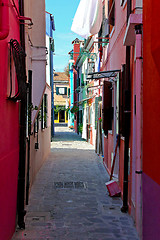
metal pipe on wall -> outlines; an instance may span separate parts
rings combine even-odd
[[[21,229],[25,229],[25,226],[24,217],[26,213],[25,208],[25,175],[26,155],[26,108],[27,98],[27,94],[28,93],[24,94],[22,100],[21,98],[20,107],[20,136],[19,134],[20,142],[19,164],[19,168],[18,185],[17,207],[18,213],[18,224]],[[25,52],[25,36],[24,25],[22,24],[20,24],[20,37],[21,45]],[[20,13],[23,17],[24,15],[24,0],[20,0],[19,3],[19,7]],[[23,67],[25,70],[25,59],[23,63]]]

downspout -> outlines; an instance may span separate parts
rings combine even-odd
[[[9,33],[9,0],[0,0],[0,13],[1,17],[0,30],[0,40],[2,40],[6,38],[7,38],[7,37]]]
[[[19,163],[19,167],[18,186],[18,197],[17,201],[18,217],[18,224],[21,229],[25,229],[25,226],[24,217],[26,213],[25,209],[24,211],[25,203],[25,175],[26,155],[26,112],[27,94],[24,94],[23,98],[21,99],[20,106],[20,144]],[[25,50],[25,39],[24,24],[20,24],[20,40],[22,48]],[[19,0],[19,7],[20,13],[23,17],[24,15],[24,0]],[[24,59],[23,66],[25,70],[25,61]]]
[[[129,147],[130,129],[130,125],[131,107],[131,89],[130,70],[130,46],[126,46],[126,68],[125,85],[124,83],[125,91],[125,97],[124,116],[124,120],[125,122],[124,127],[125,125],[124,134],[125,139],[124,154],[124,170],[123,189],[123,205],[121,209],[122,212],[127,212],[128,210],[128,171],[129,153]],[[131,0],[127,0],[127,23],[131,12]]]
[[[50,64],[51,62],[50,70],[51,84],[50,82],[51,86],[51,141],[53,138],[55,133],[54,120],[54,81],[53,76],[54,78],[53,67],[53,53],[50,48]],[[51,23],[50,32],[50,36],[53,37],[52,29],[52,25]],[[55,21],[54,20],[53,16],[51,16],[51,22]]]
[[[29,195],[30,179],[30,144],[31,140],[30,142],[31,130],[31,113],[32,115],[31,107],[30,107],[32,104],[32,72],[30,69],[28,72],[28,83],[27,94],[28,98],[27,96],[28,115],[29,119],[28,134],[28,146],[27,163],[27,171],[26,188],[26,205],[28,205],[29,199]]]
[[[136,201],[136,222],[138,227],[138,231],[141,236],[142,216],[142,200],[142,191],[141,193],[142,187],[142,156],[141,152],[142,148],[142,103],[141,99],[142,93],[142,26],[141,24],[135,26],[136,40],[136,141],[136,173],[136,184],[137,188]]]

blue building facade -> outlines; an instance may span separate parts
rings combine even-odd
[[[70,109],[72,109],[74,105],[74,87],[73,72],[73,65],[72,58],[70,62],[69,61],[69,65],[70,81]],[[74,128],[74,112],[73,114],[70,110],[69,112],[69,117],[68,126],[72,128]]]
[[[54,44],[53,31],[55,31],[55,24],[53,15],[47,12],[46,13],[46,45],[48,53],[47,56],[48,56],[47,59],[46,76],[46,79],[47,83],[51,88],[51,138],[53,138],[54,134],[54,88],[53,71],[53,62]]]

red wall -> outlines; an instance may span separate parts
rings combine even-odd
[[[0,131],[1,135],[0,140],[0,204],[1,208],[0,213],[0,239],[6,240],[10,239],[15,229],[16,217],[17,195],[17,183],[18,173],[19,151],[19,104],[7,100],[8,76],[9,72],[8,57],[8,52],[9,42],[11,38],[19,40],[19,25],[16,19],[14,11],[10,8],[10,21],[9,19],[10,32],[8,38],[4,40],[0,40]],[[14,2],[18,3],[18,0]]]
[[[144,4],[144,38],[144,89],[143,94],[144,100],[143,109],[144,117],[143,115],[144,123],[144,130],[143,134],[144,140],[144,154],[143,152],[144,159],[144,163],[143,168],[144,172],[157,182],[160,185],[159,169],[160,165],[159,156],[159,150],[160,128],[160,113],[159,109],[160,95],[160,58],[159,60],[160,54],[160,35],[159,26],[160,22],[159,13],[160,2],[159,1],[155,4],[150,0],[146,0]]]
[[[144,54],[143,85],[143,239],[147,240],[151,240],[153,239],[158,240],[160,235],[159,219],[160,213],[160,176],[159,172],[160,166],[159,154],[160,142],[160,112],[159,108],[160,98],[160,62],[159,58],[160,54],[160,33],[159,29],[160,23],[159,13],[160,5],[160,1],[153,2],[152,0],[144,0],[144,15],[143,19],[144,27],[144,39],[143,41],[144,45],[143,50]]]

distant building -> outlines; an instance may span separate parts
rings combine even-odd
[[[67,109],[69,105],[68,101],[69,91],[69,76],[65,75],[67,74],[63,72],[55,72],[54,75],[54,122],[57,123],[68,123],[68,116]]]
[[[51,121],[51,138],[53,138],[54,134],[54,100],[53,77],[53,62],[54,44],[53,31],[55,31],[55,29],[54,16],[48,12],[46,12],[46,39],[47,57],[46,74],[46,91],[50,92],[51,90],[51,96],[48,100],[51,105],[51,117],[50,115]],[[50,95],[49,93],[48,95]]]

